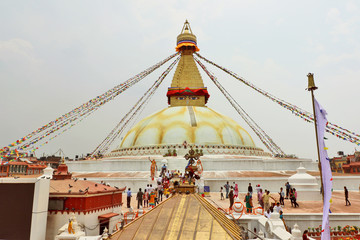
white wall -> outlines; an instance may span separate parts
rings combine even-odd
[[[85,226],[85,232],[86,236],[93,236],[100,235],[99,231],[100,227],[98,217],[100,215],[112,212],[120,214],[121,210],[121,206],[113,208],[97,211],[85,214],[83,213],[78,214],[76,211],[75,214],[78,223]],[[65,212],[63,213],[59,212],[55,214],[56,213],[47,213],[47,217],[46,238],[48,240],[53,240],[57,234],[58,230],[65,224],[67,223],[71,217],[72,212],[70,211],[69,213]],[[111,233],[119,219],[120,219],[120,215],[110,219],[109,228],[109,233]]]
[[[302,161],[304,167],[309,171],[317,171],[318,168],[316,163],[309,159],[278,159],[272,158],[252,157],[226,156],[213,156],[208,155],[200,157],[205,171],[250,171],[254,170],[261,171],[284,171],[289,170],[296,171]],[[120,172],[133,171],[149,171],[151,165],[147,157],[142,157],[107,158],[100,160],[72,161],[67,161],[66,163],[68,166],[70,172],[97,172],[116,171]],[[162,166],[161,162],[164,158],[168,160],[168,169],[184,171],[187,162],[183,156],[173,157],[151,156],[155,158],[157,163],[158,169]]]
[[[45,239],[47,220],[47,215],[49,196],[50,179],[42,178],[38,179],[34,178],[0,178],[0,183],[3,184],[35,184],[34,188],[33,203],[32,212],[26,213],[23,214],[31,214],[31,221],[30,240],[40,240]],[[6,217],[5,215],[1,217]]]

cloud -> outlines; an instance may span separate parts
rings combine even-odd
[[[350,15],[350,18],[346,13],[345,15],[341,14],[340,10],[336,8],[330,8],[328,12],[326,18],[326,22],[332,25],[331,35],[332,34],[336,36],[341,35],[349,35],[354,33],[357,28],[357,26],[359,22],[359,18],[356,14],[352,15]],[[352,10],[356,11],[356,7]]]
[[[33,48],[34,50],[34,48],[32,44],[26,40],[15,38],[16,39],[12,39],[4,41],[0,41],[0,61],[8,61],[11,59],[17,58],[18,57],[31,62],[37,62],[37,60],[34,56]]]

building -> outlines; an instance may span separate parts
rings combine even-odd
[[[339,156],[338,157],[334,157],[330,159],[330,163],[332,172],[343,173],[360,173],[360,167],[358,170],[359,165],[358,162],[360,162],[360,152],[355,151],[355,153],[351,155],[345,155],[340,151],[338,152]]]
[[[23,157],[25,158],[17,158],[13,159],[9,158],[4,158],[2,161],[2,165],[0,165],[0,177],[18,176],[25,175],[40,175],[46,167],[46,166],[45,162],[35,160],[37,159],[35,158],[29,158]]]
[[[125,188],[112,187],[105,184],[99,184],[91,181],[76,179],[72,178],[72,174],[68,172],[68,166],[63,162],[55,172],[54,170],[53,178],[50,182],[50,187],[47,224],[46,239],[54,239],[59,229],[71,219],[71,214],[75,214],[76,219],[85,231],[87,236],[92,236],[101,235],[106,226],[110,234],[115,230],[121,214],[122,194]]]
[[[356,151],[353,155],[349,155],[347,158],[347,160],[346,164],[343,164],[342,166],[344,173],[347,173],[360,174],[360,152],[358,152]]]

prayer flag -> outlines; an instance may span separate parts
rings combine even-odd
[[[322,226],[321,239],[327,240],[330,239],[330,233],[329,216],[331,200],[332,190],[331,192],[332,186],[332,174],[330,164],[327,160],[328,156],[327,151],[327,147],[325,146],[324,135],[327,122],[327,118],[326,117],[327,113],[323,107],[318,103],[316,99],[314,99],[315,103],[315,113],[317,121],[317,128],[319,151],[320,158],[319,161],[321,162],[322,178],[324,195],[323,204],[323,213]]]

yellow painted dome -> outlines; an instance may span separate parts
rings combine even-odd
[[[207,107],[182,106],[176,107],[169,107],[147,117],[138,123],[127,133],[118,149],[162,145],[171,145],[182,144],[185,140],[188,144],[207,145],[229,145],[256,148],[253,140],[247,131],[245,130],[233,120]]]

